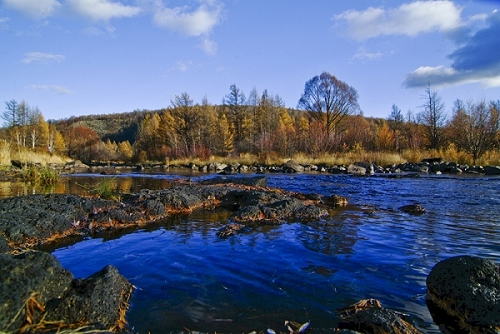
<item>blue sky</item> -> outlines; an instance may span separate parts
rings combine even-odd
[[[105,114],[167,107],[174,96],[186,92],[199,104],[205,95],[211,104],[220,104],[232,83],[236,84],[247,96],[253,88],[281,96],[287,107],[295,108],[307,80],[325,70],[358,90],[360,107],[365,116],[387,118],[394,103],[405,113],[410,110],[418,113],[427,82],[440,95],[449,113],[455,100],[500,100],[500,1],[412,1],[380,0],[376,1],[288,0],[0,0],[0,102],[25,100],[29,105],[39,107],[46,119],[58,119],[87,114]]]

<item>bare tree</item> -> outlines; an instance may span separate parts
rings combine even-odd
[[[308,111],[312,117],[321,121],[324,125],[325,130],[328,135],[334,139],[337,135],[343,131],[339,126],[346,115],[354,114],[359,108],[357,100],[358,95],[355,89],[327,72],[324,72],[320,75],[314,77],[305,83],[304,92],[301,97],[298,104],[298,108]]]
[[[418,115],[419,122],[426,126],[426,136],[428,140],[430,148],[435,149],[439,148],[443,142],[443,130],[446,120],[446,115],[444,109],[444,104],[441,100],[436,91],[431,91],[430,84],[426,88],[423,98],[425,102],[421,107],[422,111]]]
[[[454,107],[452,119],[450,123],[450,128],[453,140],[459,148],[470,154],[473,160],[473,165],[485,153],[493,148],[498,144],[497,139],[498,133],[500,129],[499,118],[499,111],[500,101],[492,101],[489,106],[483,101],[476,103],[470,101],[465,105],[461,100],[457,100]]]
[[[5,102],[5,110],[2,115],[2,119],[4,119],[4,125],[7,127],[12,127],[19,124],[17,119],[19,103],[15,100],[14,99],[7,102]]]

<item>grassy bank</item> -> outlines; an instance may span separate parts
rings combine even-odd
[[[332,166],[337,165],[348,165],[358,161],[374,163],[380,166],[385,166],[409,162],[416,163],[426,158],[441,158],[445,161],[456,162],[464,164],[472,165],[472,158],[463,152],[459,152],[452,146],[448,148],[440,150],[407,150],[400,153],[386,152],[370,152],[362,150],[342,153],[326,154],[316,157],[301,155],[296,155],[290,158],[285,158],[271,154],[261,155],[243,154],[236,156],[220,157],[212,156],[208,159],[189,159],[189,158],[170,160],[164,161],[168,165],[186,165],[192,163],[200,166],[213,162],[219,162],[229,164],[236,162],[245,165],[263,164],[264,165],[281,165],[292,158],[300,164],[306,165],[308,164]],[[500,152],[496,152],[492,151],[485,154],[476,164],[484,166],[491,165],[500,165]]]

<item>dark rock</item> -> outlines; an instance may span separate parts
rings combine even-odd
[[[500,333],[500,267],[492,261],[472,256],[457,256],[440,262],[434,267],[427,278],[427,304],[435,322],[443,326],[453,333]]]
[[[48,253],[36,251],[31,251],[20,255],[0,254],[0,319],[0,328],[2,332],[42,332],[65,328],[81,327],[83,323],[91,329],[105,329],[112,330],[123,329],[125,325],[125,313],[128,308],[128,303],[132,290],[132,285],[111,266],[107,266],[101,271],[86,279],[80,279],[74,280],[71,273],[61,266],[55,257]]]
[[[44,306],[50,299],[61,297],[69,287],[73,279],[73,275],[60,264],[54,256],[44,252],[31,251],[20,255],[0,254],[0,331],[5,332],[14,332],[20,329],[28,320],[34,323],[38,322],[42,315],[41,308],[35,307],[36,303]]]
[[[257,176],[253,177],[218,177],[201,181],[200,184],[205,185],[227,184],[231,183],[233,184],[237,184],[249,186],[266,187],[267,185],[267,178],[264,176]]]
[[[500,166],[485,166],[484,169],[484,173],[487,175],[500,175]]]
[[[420,205],[418,204],[409,204],[411,205],[407,205],[399,207],[399,210],[406,213],[416,215],[424,214],[426,211],[426,209]]]
[[[282,167],[284,172],[287,173],[293,173],[302,172],[304,171],[304,167],[294,160],[288,160]]]
[[[77,279],[72,282],[70,287],[61,298],[57,298],[50,301],[46,308],[45,321],[59,321],[63,320],[66,323],[77,323],[82,322],[90,325],[95,328],[115,330],[123,329],[126,325],[125,318],[125,313],[128,308],[128,301],[131,295],[133,289],[131,284],[121,275],[115,267],[108,265],[100,271],[85,279]]]
[[[323,203],[329,206],[338,207],[346,206],[348,203],[348,202],[347,198],[341,196],[335,195],[330,195],[332,196],[324,197],[321,199]]]

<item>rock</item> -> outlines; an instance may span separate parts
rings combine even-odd
[[[435,322],[446,327],[450,332],[483,333],[500,333],[500,267],[492,261],[472,256],[457,256],[438,262],[427,277],[427,304]]]
[[[302,172],[304,171],[304,167],[294,160],[288,160],[282,167],[284,172],[287,173],[293,173]]]
[[[15,332],[28,322],[36,323],[41,319],[42,313],[42,307],[36,307],[37,304],[42,306],[52,299],[62,296],[69,287],[73,279],[73,275],[60,264],[54,256],[44,252],[32,251],[19,255],[0,254],[0,332]],[[15,315],[19,312],[18,316]]]
[[[366,299],[344,308],[339,309],[341,319],[338,325],[338,329],[353,330],[362,333],[394,333],[417,334],[422,333],[407,321],[401,317],[401,314],[391,310],[382,307],[381,303],[377,300],[373,299]]]
[[[326,205],[336,207],[342,207],[347,205],[349,203],[348,202],[347,198],[337,195],[333,195],[329,196],[321,198],[321,201]]]
[[[353,164],[349,165],[347,171],[349,174],[358,175],[370,175],[374,174],[374,168],[373,164],[369,163],[361,162],[356,162]]]
[[[216,171],[216,172],[224,170],[227,166],[227,164],[217,162],[213,162],[209,164],[208,165],[208,170],[211,171]]]
[[[426,211],[426,209],[420,205],[418,204],[412,204],[408,205],[402,206],[398,208],[399,210],[409,214],[417,215],[424,214]]]
[[[484,170],[485,175],[500,175],[500,166],[486,166],[485,165]]]
[[[20,255],[0,254],[0,263],[0,328],[0,332],[45,332],[68,328],[75,328],[84,325],[91,329],[121,330],[126,326],[125,313],[128,308],[128,303],[132,290],[132,286],[113,266],[108,266],[99,272],[86,279],[80,279],[74,280],[71,273],[61,266],[55,257],[48,253],[36,251],[31,251]]]
[[[238,233],[243,229],[245,228],[245,225],[236,223],[230,223],[218,231],[217,236],[221,237],[222,238],[226,237],[231,236]]]
[[[118,271],[114,266],[108,265],[100,271],[85,279],[78,279],[73,281],[70,287],[61,298],[57,298],[52,300],[47,304],[45,318],[46,321],[62,321],[69,324],[82,322],[90,325],[95,328],[113,330],[123,330],[126,324],[125,314],[129,306],[128,301],[133,290],[132,286]]]

